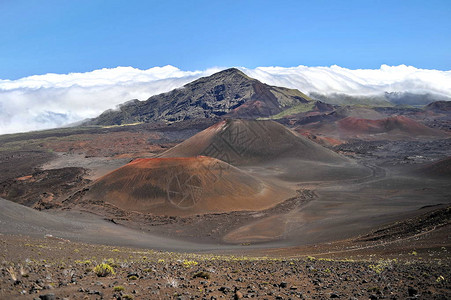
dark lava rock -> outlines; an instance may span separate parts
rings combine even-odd
[[[56,298],[54,294],[50,293],[49,294],[41,295],[38,297],[42,300],[56,300]]]
[[[217,289],[225,294],[229,293],[230,291],[231,293],[231,289],[228,287],[222,286],[224,287],[219,287],[221,288]]]
[[[141,277],[136,273],[129,273],[127,276],[127,278],[136,277],[137,278]]]
[[[95,290],[91,290],[87,292],[89,293],[88,294],[94,295],[98,295],[102,296],[104,294],[102,292]]]
[[[408,287],[408,293],[409,297],[412,297],[417,295],[418,294],[418,290],[413,287]]]

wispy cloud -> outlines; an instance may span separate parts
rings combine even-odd
[[[0,80],[0,134],[43,129],[61,126],[96,116],[105,110],[132,99],[144,100],[153,95],[172,90],[200,77],[210,75],[222,69],[216,68],[200,71],[184,71],[172,66],[166,66],[142,70],[129,67],[119,67],[112,69],[103,69],[85,73],[55,74],[36,75],[16,80]],[[247,74],[268,84],[296,88],[307,93],[315,92],[324,94],[333,93],[342,93],[354,95],[372,95],[389,92],[433,93],[451,97],[451,71],[427,70],[402,65],[393,67],[384,65],[379,69],[351,70],[337,66],[325,67],[312,67],[300,66],[291,68],[273,67],[262,67],[254,69],[239,68]]]

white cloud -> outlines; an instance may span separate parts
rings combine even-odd
[[[451,95],[451,71],[447,71],[420,69],[410,66],[401,65],[399,66],[391,66],[383,65],[378,69],[363,69],[351,70],[334,65],[330,67],[313,67],[301,66],[288,68],[278,67],[261,67],[254,69],[242,69],[248,75],[261,81],[269,84],[295,88],[307,93],[315,92],[323,94],[342,93],[352,95],[375,95],[390,92],[432,93],[450,97]]]
[[[115,107],[119,104],[132,99],[144,100],[153,95],[169,91],[185,84],[202,76],[208,76],[221,69],[210,69],[203,71],[183,71],[171,66],[153,68],[146,70],[141,70],[129,67],[120,67],[112,69],[103,69],[85,73],[55,74],[36,75],[16,80],[0,80],[0,134],[37,130],[61,126],[96,116],[107,109]]]
[[[55,74],[36,75],[15,80],[0,80],[0,134],[43,129],[61,126],[96,116],[105,110],[132,99],[144,100],[153,95],[172,90],[200,77],[210,75],[220,70],[218,67],[201,71],[184,71],[172,66],[165,66],[142,70],[129,67],[119,67],[112,69],[103,69],[85,73]],[[451,71],[427,70],[402,65],[393,67],[384,65],[379,69],[351,70],[337,66],[325,67],[311,67],[301,66],[289,68],[275,67],[262,67],[254,69],[239,68],[247,74],[268,84],[296,88],[304,92],[331,93],[344,93],[354,95],[370,95],[388,92],[434,93],[451,97]]]

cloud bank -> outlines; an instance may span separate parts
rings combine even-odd
[[[313,67],[301,66],[289,68],[277,67],[261,67],[254,69],[244,69],[246,74],[269,84],[283,86],[300,89],[301,91],[309,93],[313,92],[323,94],[342,93],[352,95],[363,95],[367,96],[381,94],[388,92],[434,93],[446,96],[451,96],[451,71],[447,71],[420,69],[410,66],[401,65],[399,66],[391,66],[383,65],[378,69],[363,69],[351,70],[334,65],[330,67]]]
[[[38,130],[62,126],[96,116],[105,110],[132,99],[144,100],[153,95],[169,91],[203,76],[208,76],[224,68],[213,68],[201,71],[184,71],[172,66],[165,66],[142,70],[129,67],[119,67],[111,69],[104,69],[83,73],[37,75],[14,80],[0,80],[0,134]],[[375,95],[388,92],[431,93],[451,97],[451,71],[419,69],[411,66],[391,66],[383,65],[378,69],[365,69],[351,70],[337,66],[325,67],[313,67],[301,66],[289,68],[277,67],[261,67],[253,69],[239,68],[246,74],[268,84],[296,88],[306,93],[318,93],[323,94],[342,93],[356,96],[361,95]]]

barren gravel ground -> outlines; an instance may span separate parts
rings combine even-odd
[[[449,299],[451,295],[449,258],[439,258],[413,253],[402,259],[388,259],[373,255],[369,259],[359,260],[351,258],[331,259],[308,256],[293,258],[236,256],[209,254],[193,254],[157,252],[151,250],[104,246],[70,242],[54,238],[38,239],[17,236],[1,235],[2,264],[0,268],[0,299],[7,299],[237,299],[244,298],[267,299],[327,299],[331,298],[352,299]],[[102,262],[110,265],[116,273],[103,277],[96,276],[95,267]],[[442,252],[450,250],[443,247]]]
[[[419,177],[414,171],[423,164],[449,156],[450,139],[434,141],[355,142],[335,148],[370,168],[373,174],[363,178],[333,182],[305,182],[295,187],[299,195],[265,211],[199,215],[181,218],[139,215],[135,212],[123,213],[104,206],[87,207],[85,212],[64,207],[47,210],[45,205],[37,206],[42,212],[0,199],[0,299],[235,299],[244,298],[267,299],[451,299],[450,269],[451,233],[450,191],[448,179]],[[143,138],[141,130],[147,130],[144,124],[130,129],[114,128],[113,140],[103,129],[91,129],[77,133],[62,129],[57,139],[41,140],[56,134],[43,131],[42,137],[24,138],[19,135],[3,137],[0,155],[1,168],[0,185],[10,200],[18,201],[33,199],[42,204],[63,199],[80,188],[84,183],[74,167],[90,169],[89,179],[94,179],[150,149],[159,153],[178,140],[184,140],[206,126],[196,124],[181,131],[177,128],[165,128]],[[114,273],[104,277],[96,276],[95,267],[104,262],[114,269]],[[75,173],[74,180],[66,180],[59,174],[67,174],[66,166]],[[154,249],[170,249],[178,253],[161,252]],[[38,170],[43,164],[52,170]],[[49,153],[49,149],[65,153]]]

